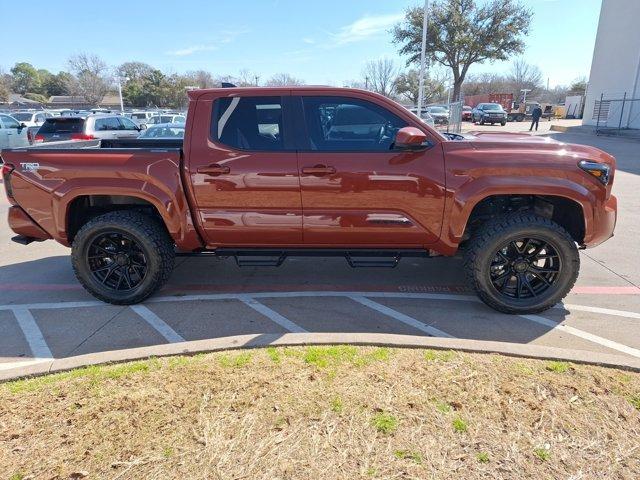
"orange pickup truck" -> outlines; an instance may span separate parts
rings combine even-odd
[[[612,236],[616,219],[616,198],[611,194],[616,159],[597,148],[561,143],[548,138],[506,133],[440,134],[397,103],[371,92],[327,87],[292,88],[225,88],[190,91],[185,139],[176,141],[103,141],[95,148],[37,148],[4,150],[2,174],[11,206],[7,218],[19,244],[52,239],[72,248],[72,264],[78,279],[94,297],[116,304],[132,304],[144,300],[162,286],[170,276],[176,255],[233,255],[240,265],[280,265],[289,255],[345,256],[351,266],[394,266],[402,257],[464,254],[468,280],[482,300],[495,309],[511,313],[535,313],[553,306],[570,291],[580,270],[578,248],[593,247]]]

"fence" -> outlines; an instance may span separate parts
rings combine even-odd
[[[633,135],[640,136],[640,98],[633,98],[628,96],[626,92],[621,96],[617,96],[614,98],[608,98],[603,94],[595,102],[591,121],[596,121],[596,134],[619,134],[628,131]]]

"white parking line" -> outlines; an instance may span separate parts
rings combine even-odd
[[[142,318],[165,338],[168,342],[173,343],[183,342],[186,340],[176,332],[163,320],[152,311],[143,305],[133,305],[129,307],[138,315]]]
[[[640,350],[628,346],[587,332],[567,325],[561,324],[537,315],[518,315],[521,317],[539,324],[550,327],[555,330],[559,330],[584,339],[611,349],[619,351],[635,357],[640,358]]]
[[[593,313],[599,313],[607,315],[624,317],[627,318],[631,318],[640,319],[640,313],[605,308],[588,306],[577,305],[571,304],[566,304],[557,308],[563,307],[568,310],[571,311],[571,310],[588,312]]]
[[[354,295],[347,297],[354,301],[395,319],[410,326],[426,333],[432,336],[450,338],[456,338],[447,333],[434,327],[425,324],[409,316],[362,296]]]
[[[33,356],[41,359],[50,358],[54,358],[47,344],[39,327],[30,311],[26,309],[15,309],[13,312],[18,324],[22,331],[33,355]]]
[[[236,298],[251,308],[265,316],[275,323],[281,326],[292,333],[307,333],[307,330],[301,327],[285,317],[274,310],[259,302],[250,296],[246,295],[237,295]]]

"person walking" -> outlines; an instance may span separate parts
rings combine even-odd
[[[539,121],[542,115],[542,110],[539,104],[533,109],[532,114],[532,122],[529,131],[532,131],[535,124],[535,130],[538,131],[538,129]]]

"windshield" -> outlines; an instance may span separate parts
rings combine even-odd
[[[131,113],[131,118],[139,120],[146,119],[147,117],[146,113],[133,113],[132,115]]]
[[[12,116],[19,121],[30,121],[32,117],[33,114],[29,113],[16,113],[13,115]]]
[[[501,105],[499,104],[486,104],[483,108],[483,110],[490,111],[503,111],[503,109]]]
[[[151,127],[144,131],[140,138],[184,138],[185,129],[183,128],[172,126],[160,125]]]
[[[446,114],[447,112],[447,110],[445,108],[441,107],[429,107],[428,110],[429,113],[442,113]]]

